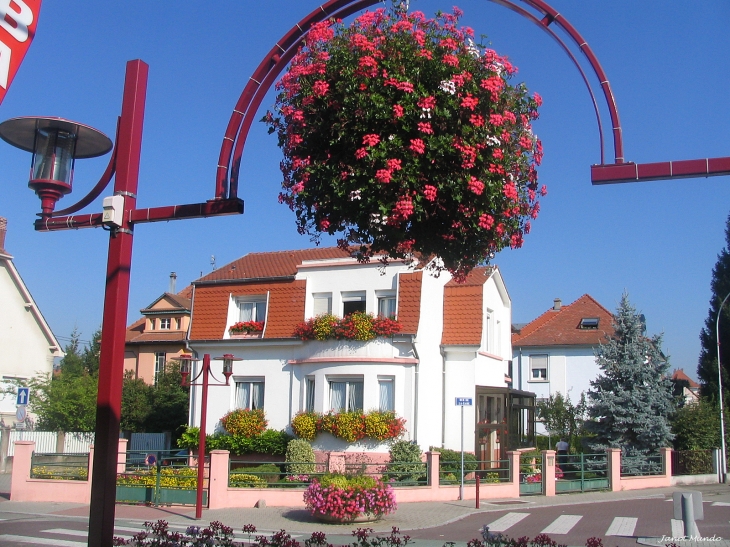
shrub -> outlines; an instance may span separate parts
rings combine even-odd
[[[232,435],[240,435],[246,437],[253,437],[264,432],[268,424],[263,409],[236,409],[227,413],[221,418],[221,422],[225,430]]]
[[[360,412],[352,411],[350,412],[342,412],[338,413],[330,412],[324,415],[321,420],[322,426],[322,430],[342,439],[348,442],[353,442],[358,441],[365,437],[365,416]]]
[[[315,455],[311,445],[307,440],[301,439],[293,439],[288,443],[286,452],[287,472],[293,475],[297,475],[310,474],[316,472]]]
[[[281,470],[278,465],[271,463],[262,464],[253,466],[244,466],[235,468],[232,472],[254,475],[262,479],[268,483],[277,483],[280,479]]]
[[[206,452],[217,449],[228,450],[234,455],[250,454],[254,453],[276,455],[285,455],[287,445],[292,436],[283,431],[269,429],[253,437],[246,437],[239,435],[216,434],[206,436]],[[199,427],[189,427],[181,436],[177,443],[180,448],[197,449],[198,443]]]
[[[197,485],[197,469],[188,467],[174,468],[167,467],[160,470],[160,474],[159,483],[161,487],[185,489],[195,489]],[[136,472],[121,474],[117,477],[117,485],[125,486],[155,487],[157,483],[157,469],[144,469]]]
[[[262,477],[255,475],[243,473],[231,473],[229,476],[229,486],[238,488],[242,487],[261,488],[265,488],[268,486],[268,482]]]
[[[304,440],[311,441],[315,439],[319,431],[318,423],[322,416],[317,413],[313,412],[300,412],[294,416],[291,423],[292,429],[297,436]]]
[[[364,475],[347,476],[343,475],[325,475],[320,480],[314,479],[307,489],[304,494],[304,500],[308,508],[314,516],[323,516],[346,521],[351,520],[362,515],[371,515],[377,517],[393,512],[396,508],[395,496],[390,485]]]
[[[408,441],[396,441],[391,447],[389,451],[390,455],[390,464],[388,467],[388,478],[401,482],[418,482],[424,479],[425,466],[421,460],[422,452],[419,446],[415,443]]]
[[[396,417],[395,413],[390,411],[371,411],[365,415],[365,436],[381,441],[401,437],[405,431],[405,419]]]
[[[430,447],[430,451],[440,452],[440,475],[452,474],[459,478],[461,470],[461,452],[444,448]],[[477,464],[475,456],[470,453],[464,453],[464,475],[471,473],[477,469]]]

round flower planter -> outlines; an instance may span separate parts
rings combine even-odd
[[[383,516],[382,515],[362,514],[353,518],[340,518],[325,514],[315,513],[314,518],[321,522],[333,524],[344,524],[359,523],[372,522],[382,520]]]

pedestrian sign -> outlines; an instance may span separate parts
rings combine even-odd
[[[473,402],[472,398],[464,397],[456,397],[455,400],[455,405],[458,406],[472,406]]]
[[[16,405],[27,405],[29,400],[29,387],[19,387],[17,392],[17,396]]]

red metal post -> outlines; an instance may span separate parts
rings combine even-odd
[[[210,372],[210,355],[205,353],[203,358],[202,381],[201,419],[199,431],[199,443],[198,458],[197,481],[196,504],[196,514],[195,518],[199,520],[202,518],[203,492],[205,458],[206,436],[207,403],[209,383],[208,377]]]
[[[95,437],[88,540],[89,547],[111,547],[113,542],[115,509],[117,466],[125,338],[132,253],[132,226],[129,222],[129,211],[135,210],[148,71],[148,65],[139,60],[127,62],[118,145],[117,171],[114,192],[125,196],[123,226],[110,234],[108,255],[107,276],[102,328]]]
[[[475,508],[478,509],[480,508],[480,478],[478,472],[475,475],[476,482],[475,483],[476,496],[475,501]]]

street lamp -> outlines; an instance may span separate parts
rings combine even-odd
[[[718,366],[718,388],[719,396],[720,418],[721,455],[720,473],[722,482],[727,482],[727,463],[724,421],[723,392],[722,381],[722,373],[720,353],[719,321],[723,306],[730,296],[729,292],[722,301],[717,313],[716,324],[717,358]]]
[[[210,354],[204,354],[202,368],[194,377],[188,380],[191,373],[191,362],[197,360],[191,354],[184,354],[177,357],[181,364],[181,385],[185,387],[202,386],[202,396],[200,414],[199,439],[197,465],[196,518],[201,520],[202,514],[205,452],[206,448],[206,430],[207,410],[208,388],[229,386],[229,381],[232,374],[233,361],[242,361],[231,354],[226,354],[212,359],[223,361],[223,372],[225,379],[225,383],[221,383],[212,373],[210,366]],[[211,385],[208,379],[209,375],[219,382]],[[201,383],[194,383],[200,378]]]
[[[236,190],[217,183],[214,199],[201,203],[138,209],[136,205],[148,72],[148,65],[139,59],[127,62],[121,113],[117,128],[117,137],[109,163],[101,178],[90,192],[76,203],[61,211],[54,211],[56,203],[62,196],[71,192],[75,159],[102,155],[112,148],[110,140],[100,132],[82,124],[58,118],[17,118],[0,123],[0,137],[12,145],[33,153],[29,186],[41,197],[41,211],[35,225],[36,231],[52,231],[105,226],[110,232],[101,340],[93,469],[91,488],[88,547],[111,547],[113,543],[119,432],[125,340],[134,225],[142,223],[243,213],[243,203],[236,195]],[[114,177],[114,195],[104,199],[104,213],[73,215],[94,201],[107,187]]]

